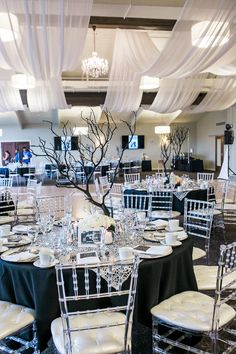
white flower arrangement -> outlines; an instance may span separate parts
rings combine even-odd
[[[172,172],[171,172],[169,180],[170,180],[170,183],[172,183],[176,185],[176,184],[180,184],[180,186],[182,182],[182,178],[177,175],[176,175]]]
[[[78,229],[81,231],[88,231],[92,229],[97,229],[101,227],[103,227],[106,229],[110,227],[111,226],[115,226],[115,222],[113,218],[110,217],[103,214],[97,213],[90,215],[83,219],[79,221],[78,225]]]

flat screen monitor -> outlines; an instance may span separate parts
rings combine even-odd
[[[130,135],[124,135],[126,136],[122,136],[122,146],[123,150],[125,148],[130,150],[143,149],[144,149],[144,135],[133,135],[133,137]]]
[[[63,151],[68,150],[66,151],[77,150],[78,148],[78,137],[76,136],[63,136],[61,137],[54,137],[54,149],[57,151]]]

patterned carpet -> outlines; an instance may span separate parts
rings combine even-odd
[[[217,264],[218,259],[219,255],[219,248],[221,244],[226,243],[230,243],[236,241],[236,225],[228,225],[225,229],[219,228],[214,228],[212,234],[211,238],[210,257],[210,264],[212,265]],[[140,324],[135,324],[133,327],[133,354],[151,354],[152,350],[151,329],[144,326]],[[53,354],[57,353],[52,341],[51,339],[48,344],[48,348],[42,354]],[[209,341],[203,339],[200,344],[205,346],[203,347],[211,353],[211,350]],[[204,248],[202,240],[196,240],[195,246]],[[176,350],[171,353],[179,353],[181,352]],[[203,261],[199,259],[198,263],[202,263]],[[181,351],[182,353],[186,353],[186,351]]]

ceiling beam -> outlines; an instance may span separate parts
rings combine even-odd
[[[131,29],[135,29],[139,30],[141,29],[171,31],[173,28],[176,22],[176,20],[172,19],[164,19],[142,18],[132,18],[112,17],[92,16],[90,19],[90,27],[92,27],[92,25],[96,25],[97,28],[114,28]]]
[[[103,105],[105,101],[106,96],[106,92],[65,92],[65,94],[66,100],[68,105],[75,106],[84,106],[93,107]],[[142,98],[141,105],[151,105],[153,102],[155,98],[156,94],[156,92],[144,92]],[[26,90],[20,90],[22,101],[24,105],[27,105],[27,101]],[[204,97],[205,97],[206,93],[200,93],[197,98],[193,103],[193,105],[196,105],[200,103]],[[58,117],[57,118],[55,114],[55,121],[57,121]]]

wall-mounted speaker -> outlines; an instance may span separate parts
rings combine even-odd
[[[225,130],[224,133],[224,144],[226,145],[230,145],[234,143],[234,131],[232,130]]]

